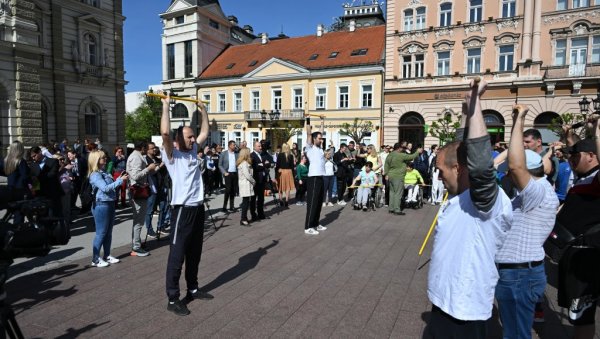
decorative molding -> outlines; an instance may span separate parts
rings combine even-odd
[[[563,14],[548,16],[544,17],[543,21],[545,25],[551,25],[557,23],[565,23],[571,21],[585,18],[596,19],[600,18],[600,10],[588,10],[575,13]]]
[[[580,24],[579,23],[574,29],[576,35],[588,34],[588,27],[584,25]]]
[[[472,47],[480,47],[485,45],[486,38],[482,37],[471,37],[473,38],[466,39],[462,41],[463,45],[467,48]]]
[[[409,7],[414,7],[420,5],[422,5],[422,1],[420,0],[412,0],[406,5]]]
[[[419,42],[415,42],[413,43],[409,43],[399,48],[398,51],[402,53],[403,54],[407,54],[424,53],[426,52],[428,48],[428,44],[423,44]]]
[[[454,37],[454,29],[452,28],[446,28],[439,30],[435,31],[435,34],[436,40],[439,39],[444,36],[449,36],[450,38]]]
[[[412,41],[419,39],[427,40],[428,34],[427,32],[415,32],[417,33],[404,34],[399,36],[400,42],[401,43],[402,43],[409,40]]]
[[[511,28],[517,29],[519,21],[518,19],[516,20],[506,20],[498,22],[496,24],[498,31],[500,31],[504,29]]]
[[[437,42],[432,45],[434,51],[445,51],[452,50],[453,47],[455,43],[455,41],[443,40],[438,42]]]
[[[11,13],[10,4],[10,0],[0,0],[0,14],[6,14],[10,16],[12,15]]]
[[[548,95],[553,96],[554,94],[556,83],[554,82],[546,82],[546,95]]]
[[[473,33],[478,32],[482,34],[484,33],[485,27],[483,24],[478,24],[474,25],[464,26],[465,34],[466,35],[470,34],[468,33]]]
[[[572,81],[573,86],[572,93],[574,95],[579,95],[580,93],[581,88],[582,84],[582,81]]]

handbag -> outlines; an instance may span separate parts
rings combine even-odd
[[[129,185],[129,187],[131,195],[134,199],[147,199],[150,195],[150,188],[148,184],[144,184],[140,185],[139,184]]]

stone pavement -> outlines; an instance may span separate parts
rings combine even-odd
[[[275,208],[268,197],[270,219],[244,227],[239,225],[239,214],[215,215],[215,226],[208,222],[199,274],[200,285],[215,296],[214,300],[189,303],[191,316],[178,317],[167,311],[164,286],[168,241],[151,241],[149,245],[152,255],[144,258],[128,256],[130,236],[120,240],[126,245],[114,249],[113,254],[121,258],[122,262],[106,268],[89,267],[90,242],[76,252],[86,253],[79,259],[63,260],[75,250],[56,249],[58,264],[37,258],[15,264],[18,276],[7,282],[8,299],[12,304],[25,337],[55,338],[90,337],[157,337],[280,338],[303,337],[328,338],[427,338],[426,325],[431,308],[426,295],[427,264],[432,243],[421,258],[417,255],[420,245],[437,210],[435,206],[426,205],[423,209],[408,212],[406,216],[389,215],[385,209],[374,212],[353,211],[350,206],[322,208],[323,224],[330,228],[316,237],[303,234],[305,206],[291,206],[287,209]],[[534,328],[534,338],[568,338],[572,328],[564,324],[566,315],[555,306],[556,292],[551,283],[547,289],[546,324]],[[495,315],[489,322],[489,338],[501,338],[501,328]],[[43,270],[33,271],[22,269],[33,262],[44,264]],[[130,232],[130,223],[122,220],[123,230]],[[211,207],[221,206],[217,201]],[[124,211],[120,218],[127,219]]]

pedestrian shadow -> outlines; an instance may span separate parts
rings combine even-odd
[[[62,279],[69,276],[74,275],[87,269],[85,266],[81,266],[74,264],[62,266],[52,270],[44,271],[22,276],[7,282],[5,287],[7,294],[7,300],[12,306],[16,314],[19,314],[34,307],[47,303],[59,298],[65,298],[73,295],[78,291],[74,285],[70,287],[62,289],[57,288],[61,283]]]
[[[335,209],[337,210],[333,210],[325,215],[323,219],[321,219],[321,223],[324,227],[325,226],[336,221],[339,217],[343,209]]]
[[[56,339],[60,339],[77,338],[90,331],[94,329],[95,328],[100,327],[109,323],[110,323],[110,321],[106,321],[98,324],[95,323],[87,325],[86,326],[79,329],[70,328],[66,330],[66,333],[62,335],[56,337]]]
[[[272,243],[265,247],[260,247],[255,251],[246,254],[238,259],[238,263],[237,264],[221,274],[213,280],[200,288],[200,290],[207,292],[211,291],[236,279],[256,267],[262,257],[267,254],[267,251],[279,244],[279,240],[272,240]]]
[[[78,247],[74,248],[55,251],[51,251],[48,255],[41,257],[36,257],[18,264],[12,265],[9,268],[9,276],[17,276],[22,274],[34,268],[42,266],[50,262],[54,261],[58,261],[62,259],[66,258],[84,249],[84,247]]]

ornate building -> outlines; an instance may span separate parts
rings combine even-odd
[[[463,94],[470,79],[476,76],[484,77],[490,85],[482,103],[486,121],[493,141],[508,141],[512,122],[510,116],[512,104],[516,102],[527,104],[532,112],[525,125],[541,129],[546,143],[556,137],[547,128],[551,119],[565,112],[579,113],[578,101],[585,95],[596,95],[600,76],[600,0],[416,0],[406,1],[390,0],[387,9],[384,141],[390,143],[405,140],[429,145],[440,141],[427,134],[427,125],[448,113],[460,113]]]
[[[28,146],[37,145],[52,139],[99,138],[106,147],[124,142],[124,112],[123,27],[122,0],[0,0],[0,147],[5,148],[14,140],[21,140]]]

